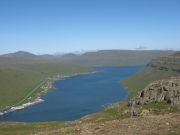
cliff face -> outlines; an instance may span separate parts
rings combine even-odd
[[[161,57],[157,59],[152,60],[149,64],[148,62],[148,66],[151,67],[163,70],[170,70],[178,72],[180,72],[180,52],[178,52],[174,54],[166,57]]]
[[[160,102],[165,102],[174,105],[180,105],[180,77],[175,77],[177,78],[172,78],[164,80],[159,80],[151,83],[142,91],[138,94],[138,96],[135,101],[137,105],[138,104],[144,104]]]

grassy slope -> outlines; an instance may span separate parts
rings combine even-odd
[[[58,129],[62,128],[65,130],[61,132],[61,135],[66,135],[71,133],[74,132],[74,129],[72,128],[73,124],[56,122],[42,123],[29,123],[31,124],[25,123],[12,123],[8,122],[10,123],[0,123],[0,134],[5,135],[25,135],[34,134],[40,132],[42,134],[46,134],[46,131],[51,131],[53,133],[54,130],[56,130],[55,134],[58,130]]]
[[[122,81],[122,82],[125,86],[126,87],[127,87],[129,94],[129,98],[131,98],[137,95],[138,92],[143,90],[143,88],[144,88],[151,82],[157,80],[168,78],[170,77],[179,75],[179,73],[171,71],[167,71],[155,69],[150,67],[146,67],[143,71],[141,71],[138,73]]]
[[[24,97],[26,96],[26,94],[30,92],[30,90],[38,84],[39,84],[42,79],[43,79],[42,76],[41,76],[36,73],[29,71],[25,71],[10,69],[3,69],[5,70],[1,70],[0,75],[0,87],[1,85],[0,92],[0,107],[2,108],[6,106],[8,106],[14,103],[16,103]]]
[[[70,65],[59,63],[50,63],[46,62],[48,63],[36,63],[26,64],[28,63],[22,64],[11,64],[9,65],[5,64],[0,66],[0,109],[4,108],[4,107],[12,105],[17,103],[23,99],[29,93],[43,81],[48,77],[53,75],[60,74],[66,75],[70,75],[74,73],[79,73],[91,71],[89,69],[85,69],[81,67],[74,65]],[[40,89],[37,89],[36,93],[40,91],[42,89],[38,88]]]

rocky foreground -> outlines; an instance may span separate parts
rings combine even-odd
[[[132,116],[123,119],[106,121],[107,122],[93,123],[89,123],[80,125],[76,130],[78,132],[75,134],[90,135],[149,135],[174,134],[172,135],[180,134],[180,114],[179,110],[180,104],[180,77],[173,77],[169,79],[155,81],[149,84],[146,88],[141,91],[135,99],[128,102],[128,107],[124,107],[119,113],[121,113],[127,116]]]
[[[179,109],[180,107],[180,77],[171,77],[170,79],[162,80],[155,81],[151,83],[145,88],[140,92],[139,92],[137,97],[129,101],[128,104],[129,107],[126,111],[125,109],[125,113],[128,113],[132,115],[130,116],[135,116],[139,115],[145,111],[141,109],[141,105],[145,105],[154,104],[154,105],[160,103],[169,104],[171,108],[173,106],[174,106]],[[149,110],[144,110],[147,112],[149,112]]]
[[[75,135],[179,135],[180,131],[180,115],[176,113],[170,113],[172,114],[156,115],[151,115],[144,117],[138,117],[130,118],[119,120],[113,120],[104,122],[96,123],[81,123],[77,124],[73,127],[65,128],[61,128],[52,130],[46,129],[37,133],[34,134],[37,135],[67,135],[65,134],[70,135],[68,134]]]
[[[136,100],[135,99],[136,104],[146,104],[150,103],[165,102],[169,104],[179,106],[180,104],[180,77],[172,77],[172,78],[164,80],[159,80],[151,83],[141,92],[139,94]]]

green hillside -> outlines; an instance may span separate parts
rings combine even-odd
[[[131,76],[121,82],[127,87],[127,88],[129,92],[129,98],[131,98],[133,97],[146,86],[151,82],[157,80],[164,79],[175,76],[179,76],[180,74],[180,55],[177,55],[180,53],[176,53],[176,54],[170,56],[158,58],[153,60],[149,63],[148,64],[143,71],[141,71],[138,73],[132,76]]]
[[[74,73],[80,73],[92,71],[91,69],[84,68],[80,66],[76,65],[68,64],[64,64],[56,61],[48,60],[41,59],[37,60],[26,58],[16,58],[14,57],[10,58],[4,57],[0,57],[0,106],[0,110],[12,105],[24,102],[25,100],[24,98],[28,96],[26,95],[33,96],[34,96],[41,91],[43,90],[39,88],[44,82],[45,82],[48,77],[51,77],[58,74],[63,75],[70,75]]]

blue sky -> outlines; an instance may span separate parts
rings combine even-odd
[[[22,50],[29,51],[35,53],[47,53],[66,52],[95,50],[104,49],[134,49],[138,48],[147,49],[180,49],[180,0],[0,0],[0,54]]]

